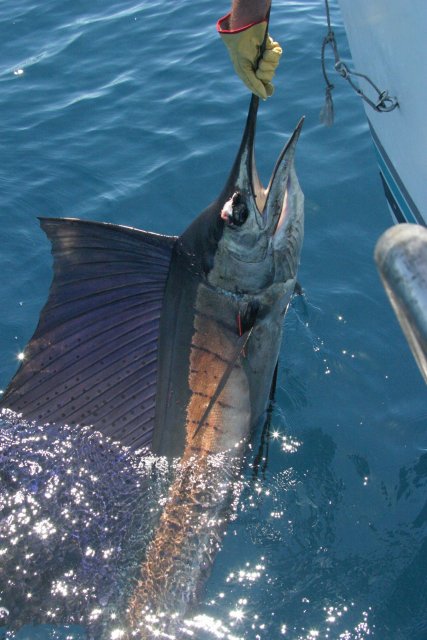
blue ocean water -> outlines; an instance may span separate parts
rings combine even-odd
[[[335,126],[328,130],[318,122],[324,94],[319,50],[326,27],[322,0],[273,2],[271,31],[285,48],[273,98],[261,106],[258,119],[257,166],[266,183],[278,153],[301,115],[307,117],[298,147],[297,170],[306,198],[306,232],[299,278],[306,294],[295,299],[286,319],[275,410],[266,467],[255,480],[247,464],[239,503],[199,603],[199,627],[192,627],[193,638],[267,639],[427,640],[427,459],[425,387],[386,298],[373,263],[373,250],[380,233],[391,224],[361,103],[342,82],[335,81]],[[0,388],[5,388],[18,363],[17,357],[33,333],[52,278],[49,244],[37,224],[37,216],[68,216],[116,223],[178,235],[220,191],[236,154],[250,98],[233,73],[215,29],[215,20],[229,9],[227,3],[117,0],[69,1],[4,0],[0,5],[1,222],[0,229]],[[101,452],[89,435],[59,432],[46,434],[40,425],[27,429],[18,422],[3,420],[0,532],[0,609],[12,630],[7,636],[19,640],[86,638],[81,610],[95,617],[111,612],[107,592],[119,593],[126,580],[129,557],[138,544],[128,540],[145,526],[138,464],[115,449]],[[45,574],[43,586],[38,578],[43,564],[75,572],[73,554],[62,555],[65,536],[76,540],[76,557],[86,556],[73,592]],[[332,6],[334,26],[343,53],[347,49],[337,6]],[[92,562],[91,545],[96,538],[107,555]],[[120,637],[112,619],[106,637]],[[117,551],[128,545],[125,559]],[[62,508],[69,501],[70,518]]]

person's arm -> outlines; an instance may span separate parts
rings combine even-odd
[[[238,29],[250,24],[262,21],[266,16],[271,4],[271,0],[233,0],[231,9],[230,22],[230,29]]]
[[[274,88],[272,84],[272,80],[282,52],[281,46],[268,35],[265,44],[265,49],[260,60],[260,53],[267,27],[267,14],[272,0],[232,0],[231,12],[218,21],[217,28],[228,51],[236,71],[251,92],[264,99],[272,95]]]

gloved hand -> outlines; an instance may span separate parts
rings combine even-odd
[[[268,35],[267,37],[265,50],[261,59],[258,63],[261,48],[267,27],[267,21],[263,21],[248,25],[242,28],[234,30],[228,29],[230,13],[217,22],[217,29],[223,41],[227,48],[235,69],[237,73],[250,90],[264,100],[273,94],[274,88],[271,82],[279,62],[282,50],[279,44]]]

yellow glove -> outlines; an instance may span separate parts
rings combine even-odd
[[[217,29],[223,41],[227,48],[235,69],[237,73],[250,90],[264,100],[273,94],[274,88],[271,82],[279,62],[282,50],[279,44],[268,35],[265,50],[261,59],[258,63],[261,48],[267,27],[267,21],[263,21],[248,25],[240,29],[230,30],[228,26],[230,13],[217,22]]]

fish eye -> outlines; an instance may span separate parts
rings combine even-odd
[[[235,192],[231,198],[225,203],[221,211],[220,216],[225,222],[232,227],[238,227],[242,226],[249,216],[249,211],[243,196],[240,192]]]
[[[232,196],[231,209],[231,222],[237,226],[241,226],[247,220],[249,213],[247,206],[239,192],[237,192]]]

